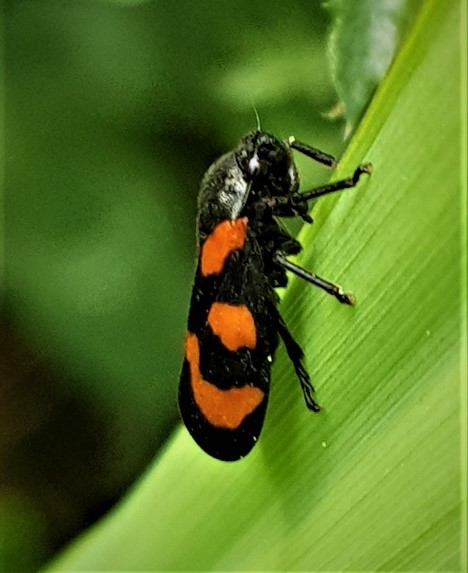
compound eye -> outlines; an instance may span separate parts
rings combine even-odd
[[[248,163],[248,167],[249,171],[252,175],[256,175],[260,172],[261,168],[260,162],[256,153],[251,157],[251,158]]]

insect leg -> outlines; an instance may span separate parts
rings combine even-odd
[[[352,176],[336,182],[301,193],[296,193],[291,197],[293,204],[297,202],[302,203],[336,191],[342,190],[355,187],[363,174],[370,174],[372,169],[371,163],[369,163],[358,166]]]
[[[291,148],[311,158],[320,163],[332,168],[336,168],[336,160],[333,156],[323,152],[313,147],[303,143],[299,142],[292,136],[288,139],[288,143]]]
[[[303,365],[302,360],[304,356],[302,349],[292,336],[280,314],[277,311],[278,321],[278,332],[284,343],[288,355],[293,364],[302,389],[305,401],[308,408],[313,411],[318,412],[320,407],[313,397],[314,391],[309,375]]]
[[[292,272],[301,278],[318,287],[336,298],[339,302],[350,305],[353,305],[355,301],[354,296],[350,293],[345,293],[342,288],[337,285],[318,276],[287,260],[280,252],[276,252],[273,257],[275,262],[284,269]]]
[[[259,201],[256,207],[259,211],[266,208],[270,209],[275,216],[284,217],[300,217],[305,221],[311,223],[312,219],[308,214],[308,201],[333,192],[355,187],[363,174],[371,174],[372,165],[368,163],[359,166],[351,177],[320,187],[301,193],[295,193],[290,195],[270,197],[262,201]]]

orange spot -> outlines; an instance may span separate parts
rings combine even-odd
[[[211,308],[208,315],[208,322],[214,334],[218,336],[225,347],[232,351],[236,351],[243,346],[254,350],[256,344],[256,330],[254,320],[252,315],[248,308],[244,305],[233,305],[225,303],[214,303]]]
[[[206,420],[213,426],[233,430],[239,427],[245,417],[254,411],[264,399],[264,392],[253,386],[236,387],[226,390],[222,390],[202,378],[199,368],[199,344],[196,335],[187,332],[185,344],[185,355],[190,367],[191,384],[195,401]]]
[[[245,242],[247,229],[248,218],[244,217],[233,220],[225,220],[218,224],[204,242],[201,252],[201,272],[203,276],[214,274],[219,274],[222,270],[229,255],[239,249],[243,248]]]

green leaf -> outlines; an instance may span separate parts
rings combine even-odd
[[[274,373],[270,409],[260,442],[246,459],[232,464],[221,463],[200,452],[182,427],[138,484],[106,518],[71,546],[50,566],[49,571],[108,570],[457,570],[461,568],[460,538],[462,499],[460,450],[462,443],[460,402],[462,303],[466,297],[466,285],[460,281],[462,258],[462,222],[466,231],[466,216],[460,217],[460,110],[458,92],[460,63],[459,8],[457,2],[427,2],[393,68],[375,98],[335,177],[348,175],[360,161],[373,161],[373,177],[360,183],[358,189],[322,200],[314,214],[317,223],[303,231],[304,254],[300,263],[353,289],[358,301],[356,308],[345,307],[294,279],[282,302],[282,311],[295,336],[303,344],[323,411],[317,416],[306,411],[291,368],[283,352],[279,352]]]
[[[370,99],[373,92],[387,72],[408,25],[421,4],[421,0],[396,0],[388,2],[377,2],[373,0],[331,0],[326,4],[333,16],[333,24],[329,42],[329,55],[337,93],[347,120],[346,134],[355,127]]]

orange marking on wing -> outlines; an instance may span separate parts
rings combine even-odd
[[[222,270],[230,254],[244,246],[246,238],[248,218],[244,217],[233,220],[225,220],[218,224],[207,238],[204,243],[201,250],[201,272],[203,276],[214,274],[219,274]]]
[[[256,344],[256,329],[253,317],[249,309],[244,305],[233,305],[225,303],[215,303],[211,307],[208,316],[208,322],[214,334],[218,336],[225,347],[231,351],[236,351],[243,346],[254,350]]]
[[[245,417],[254,411],[264,399],[264,392],[253,386],[235,387],[227,390],[223,390],[203,379],[199,367],[199,343],[195,334],[187,333],[185,343],[185,355],[190,367],[191,385],[195,401],[206,420],[213,426],[233,430],[239,427]]]

